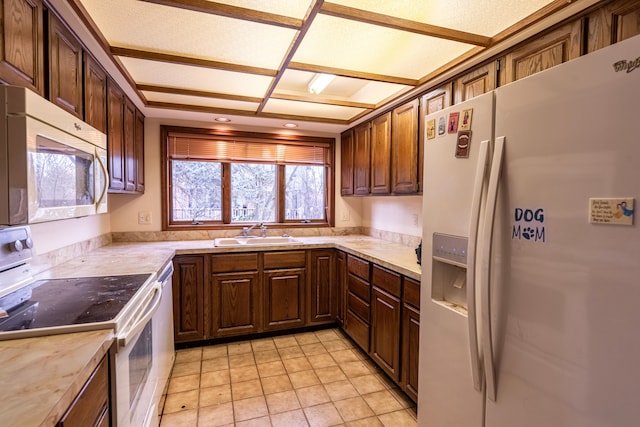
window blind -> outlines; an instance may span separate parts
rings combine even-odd
[[[169,149],[169,158],[176,160],[209,160],[227,162],[262,163],[279,164],[301,164],[330,166],[331,161],[330,156],[330,147],[328,143],[306,142],[294,142],[264,139],[236,138],[210,135],[184,134],[169,133],[168,137]]]

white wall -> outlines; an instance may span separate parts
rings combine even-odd
[[[49,252],[78,243],[86,241],[111,232],[110,221],[110,214],[102,214],[85,217],[35,224],[30,224],[36,254],[43,254]]]
[[[421,236],[422,232],[422,195],[416,195],[413,196],[363,197],[361,210],[362,222],[362,226],[385,231],[404,234],[412,236]]]

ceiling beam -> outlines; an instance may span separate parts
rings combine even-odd
[[[194,90],[162,86],[153,85],[137,84],[136,87],[139,91],[143,91],[163,93],[178,95],[201,97],[239,101],[244,102],[259,103],[262,101],[262,97],[253,97],[220,93],[198,90]]]
[[[215,114],[232,115],[250,117],[272,118],[293,121],[301,121],[322,123],[344,125],[348,125],[350,120],[333,119],[329,118],[300,116],[284,114],[266,113],[256,113],[252,111],[229,109],[211,107],[196,105],[149,101],[147,101],[147,107],[154,108],[190,111]]]
[[[437,26],[409,20],[350,7],[345,6],[333,3],[325,2],[319,12],[323,14],[341,18],[389,28],[458,42],[486,47],[490,45],[491,41],[490,37],[480,35]]]
[[[301,28],[303,24],[302,20],[295,18],[230,5],[203,0],[140,0],[150,3],[167,6],[198,12],[221,16],[264,24],[282,27],[297,30]]]
[[[371,110],[377,107],[375,104],[362,103],[358,102],[338,100],[325,97],[311,96],[304,96],[281,93],[273,93],[271,97],[273,99],[296,101],[314,103],[328,105],[350,107]]]
[[[120,47],[111,46],[111,54],[115,56],[127,57],[146,60],[166,62],[170,63],[216,69],[227,71],[261,75],[272,77],[277,75],[278,71],[269,69],[241,65],[190,57],[167,54]]]
[[[324,66],[301,63],[297,62],[290,62],[288,68],[294,70],[311,72],[316,73],[326,73],[346,77],[366,80],[370,80],[387,83],[391,83],[412,86],[416,86],[419,80],[400,77],[376,74],[374,73],[361,72]]]
[[[313,0],[313,1],[305,16],[304,23],[292,41],[283,60],[280,65],[277,73],[270,86],[267,90],[263,101],[257,110],[258,114],[262,112],[271,96],[285,72],[302,41],[323,4],[325,0]]]

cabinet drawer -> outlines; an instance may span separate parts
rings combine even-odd
[[[278,252],[264,252],[264,269],[294,268],[298,268],[305,267],[306,263],[306,255],[305,251],[280,251]]]
[[[399,298],[400,298],[401,294],[401,275],[383,268],[375,264],[372,269],[372,285],[376,286],[386,291]]]
[[[366,352],[369,353],[369,325],[361,320],[356,315],[347,310],[345,326],[345,330],[350,337]]]
[[[211,272],[214,273],[241,272],[239,271],[252,271],[258,269],[258,253],[241,253],[237,254],[211,255]]]
[[[348,271],[353,274],[363,279],[368,282],[370,278],[369,271],[369,262],[353,256],[349,254],[347,262]]]
[[[412,279],[405,277],[404,280],[404,293],[403,298],[404,302],[416,308],[420,309],[420,283]]]
[[[370,313],[370,304],[363,301],[352,293],[349,293],[348,296],[347,309],[358,315],[361,319],[367,323],[369,323]]]
[[[351,274],[348,274],[348,291],[356,295],[369,304],[370,300],[370,284],[362,279]]]
[[[76,426],[80,427],[90,425],[98,425],[107,410],[108,406],[109,384],[107,358],[103,359],[95,370],[66,413],[57,425],[59,427],[72,427]]]

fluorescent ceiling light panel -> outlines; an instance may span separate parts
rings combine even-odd
[[[327,86],[336,76],[332,74],[319,73],[314,76],[308,85],[308,89],[309,93],[314,94],[320,94]]]

